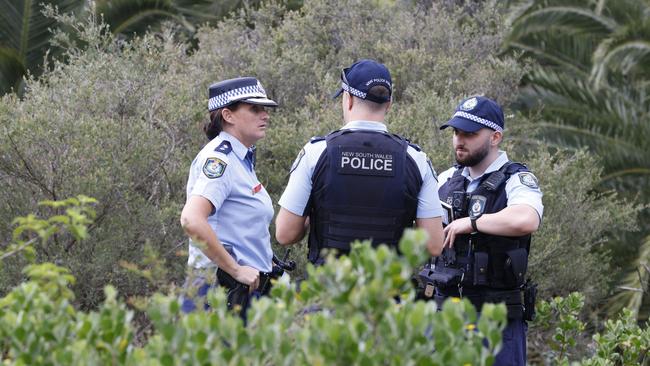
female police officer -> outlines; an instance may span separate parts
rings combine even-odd
[[[190,236],[188,266],[214,275],[215,266],[220,269],[219,273],[250,291],[257,289],[261,280],[268,280],[265,274],[272,271],[272,252],[268,227],[273,215],[272,200],[257,178],[254,169],[254,144],[265,135],[269,117],[265,107],[276,107],[277,103],[267,98],[266,93],[258,80],[251,76],[222,81],[210,86],[208,108],[210,112],[210,121],[203,129],[210,140],[199,153],[192,163],[187,185],[187,200],[181,215],[181,223],[186,233]],[[199,297],[205,294],[210,286],[204,276],[193,277],[190,285],[198,290]],[[184,297],[182,309],[187,312],[194,310],[196,306],[190,297]],[[230,298],[232,283],[225,284],[220,275],[219,283],[227,287],[229,292],[229,306],[233,305]],[[245,296],[244,303],[239,303],[245,310],[249,297]]]

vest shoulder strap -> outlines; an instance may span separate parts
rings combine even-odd
[[[527,167],[523,164],[509,161],[505,164],[497,171],[490,173],[480,184],[479,188],[484,189],[490,191],[495,191],[514,174],[518,172],[524,171],[528,171]]]

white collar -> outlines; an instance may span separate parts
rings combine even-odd
[[[478,179],[485,175],[498,170],[509,161],[507,155],[505,151],[499,150],[499,154],[497,158],[490,164],[484,173],[477,177],[473,178],[470,176],[469,167],[464,167],[461,173],[464,177],[468,178],[470,181]]]
[[[246,146],[241,143],[237,138],[230,134],[224,131],[220,131],[219,137],[223,140],[229,141],[231,145],[232,149],[240,160],[244,160],[249,150]]]
[[[354,120],[356,121],[351,121],[346,124],[342,129],[358,129],[373,130],[387,132],[387,128],[385,124],[381,122],[374,121],[358,120]]]

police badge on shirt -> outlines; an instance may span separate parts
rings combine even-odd
[[[532,173],[528,172],[521,172],[523,173],[519,173],[519,179],[522,184],[530,188],[534,189],[538,189],[539,187],[537,179]]]
[[[215,157],[208,157],[205,162],[203,166],[203,172],[208,179],[213,179],[221,177],[224,173],[227,166],[227,163],[220,159]]]

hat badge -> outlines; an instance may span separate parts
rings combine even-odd
[[[476,96],[467,100],[461,105],[461,109],[464,110],[471,110],[475,108],[478,103]]]

